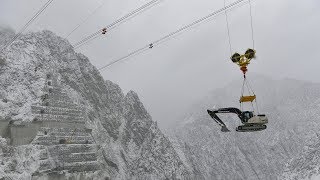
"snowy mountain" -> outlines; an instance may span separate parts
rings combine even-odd
[[[144,107],[136,93],[132,91],[124,94],[118,85],[102,78],[99,72],[84,55],[75,52],[68,42],[49,31],[24,34],[6,50],[0,53],[0,136],[0,178],[9,179],[137,179],[260,179],[316,179],[319,175],[319,146],[320,85],[301,81],[287,79],[275,80],[260,75],[248,74],[257,95],[261,113],[265,113],[269,119],[268,130],[251,133],[222,133],[217,125],[206,112],[208,108],[237,106],[241,84],[240,79],[223,88],[214,91],[191,107],[176,125],[169,138],[161,132]],[[0,28],[0,46],[2,46],[16,34],[9,29]],[[25,128],[47,118],[53,126],[40,127],[33,132],[25,131]],[[234,130],[240,121],[233,115],[222,115],[230,129]],[[50,91],[48,74],[53,75],[54,82],[52,92],[47,101],[50,105],[45,105],[43,100]],[[74,121],[85,122],[85,126],[76,130],[65,121]],[[63,136],[75,144],[57,144],[58,138]],[[90,171],[79,167],[93,167]],[[14,137],[25,137],[20,142]],[[34,134],[34,139],[27,139]]]
[[[214,91],[209,95],[192,106],[187,112],[184,119],[177,123],[176,127],[173,131],[171,136],[176,143],[174,144],[181,157],[198,179],[243,179],[248,180],[263,179],[267,180],[272,179],[285,179],[290,176],[295,177],[291,179],[300,179],[311,174],[318,175],[318,150],[317,146],[318,142],[318,133],[320,129],[320,84],[314,84],[301,81],[287,79],[279,80],[275,80],[262,76],[254,74],[248,74],[256,94],[261,113],[265,113],[269,119],[268,128],[262,132],[240,133],[235,132],[235,127],[240,124],[240,120],[234,115],[221,115],[229,128],[234,131],[228,133],[220,132],[220,128],[205,111],[209,108],[228,107],[239,107],[238,102],[241,86],[241,79],[238,80],[223,88]],[[300,177],[301,173],[306,175]],[[286,172],[285,177],[282,172]]]
[[[11,137],[0,138],[0,178],[23,179],[51,178],[66,179],[72,177],[76,179],[188,179],[190,175],[168,138],[161,132],[144,107],[136,93],[132,91],[124,94],[118,85],[103,79],[97,69],[90,63],[88,58],[74,51],[72,46],[65,40],[48,31],[24,34],[6,50],[0,53],[0,117],[1,123],[8,119],[9,127],[28,127],[38,119],[53,118],[64,118],[71,113],[73,117],[81,109],[83,110],[86,128],[92,130],[93,141],[89,139],[82,143],[94,143],[99,148],[92,148],[86,145],[81,145],[82,149],[90,148],[92,155],[100,164],[100,168],[91,172],[71,172],[55,168],[54,174],[49,162],[47,171],[38,171],[42,165],[40,161],[44,156],[49,157],[47,161],[62,162],[64,156],[54,155],[54,150],[57,146],[61,152],[66,152],[68,157],[73,157],[72,162],[80,160],[75,157],[77,150],[75,145],[57,145],[54,141],[59,134],[63,134],[71,139],[75,136],[87,136],[87,131],[81,130],[71,133],[66,127],[54,131],[55,127],[50,127],[43,128],[37,132],[37,138],[41,140],[21,146],[11,146],[10,143],[14,142]],[[64,92],[50,98],[59,98],[50,101],[52,107],[47,107],[47,111],[43,110],[35,110],[31,107],[41,108],[43,103],[48,74],[52,74],[57,84],[53,93]],[[9,29],[0,28],[0,42],[2,46],[16,34]],[[65,104],[80,108],[69,109],[62,108]],[[60,119],[56,119],[55,124],[61,125]],[[47,151],[41,154],[41,149],[50,149]],[[78,119],[83,119],[82,115],[76,115]],[[41,115],[35,116],[34,110]],[[58,161],[53,157],[62,158]],[[42,145],[36,142],[41,142],[47,146]],[[65,102],[67,98],[72,102]],[[47,132],[46,128],[53,130]],[[71,149],[73,154],[68,154]],[[0,128],[1,132],[6,131]]]

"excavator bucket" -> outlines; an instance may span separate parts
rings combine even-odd
[[[230,130],[225,126],[221,126],[221,131],[224,132],[230,132]]]
[[[254,96],[242,96],[240,99],[240,103],[245,102],[251,102],[255,100],[256,98],[255,94]]]

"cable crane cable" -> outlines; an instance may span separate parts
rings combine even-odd
[[[105,6],[106,1],[105,1],[98,6],[85,18],[70,31],[65,38],[66,39],[80,27],[91,17],[97,12],[98,12],[99,9],[103,7],[104,4]]]
[[[53,0],[48,0],[40,9],[26,24],[22,27],[19,31],[9,42],[10,43],[8,43],[0,50],[2,51],[6,50],[9,46],[10,47],[13,42],[20,37],[23,31],[27,29],[34,20],[53,2]]]
[[[215,16],[229,9],[231,9],[244,2],[247,2],[247,0],[239,0],[237,1],[232,3],[212,13],[193,22],[185,26],[184,26],[177,30],[149,44],[130,53],[125,56],[110,62],[104,66],[100,67],[98,70],[100,71],[118,62],[128,58],[131,56],[132,56],[152,48],[156,45],[158,45],[164,42],[168,39],[188,29],[197,25],[202,22]]]
[[[140,13],[138,12],[142,11],[147,8],[153,5],[154,5],[159,2],[163,0],[153,0],[147,3],[135,10],[129,13],[115,21],[107,26],[106,27],[106,28],[110,28],[118,24],[119,23],[120,23],[124,20],[130,17],[135,14]]]
[[[138,13],[142,12],[146,9],[152,7],[152,5],[156,5],[156,2],[162,1],[160,0],[154,0],[147,3],[135,10],[131,12],[120,18],[112,23],[108,25],[104,28],[90,35],[73,45],[75,48],[76,49],[80,47],[85,44],[87,44],[87,41],[91,41],[97,38],[95,36],[103,34],[107,33],[106,32],[106,30],[110,30],[109,31],[116,27],[116,25],[117,25],[130,18],[131,17],[135,16],[133,15],[138,15]]]
[[[73,46],[76,50],[78,48],[88,41],[91,40],[95,37],[101,34],[102,32],[102,30],[100,30],[86,37],[80,41],[74,44]]]
[[[126,20],[127,20],[131,17],[133,17],[136,15],[137,15],[147,9],[152,7],[161,1],[163,0],[153,0],[149,2],[136,9],[122,17],[113,22],[102,29],[101,29],[96,32],[89,35],[73,45],[76,48],[78,48],[84,44],[86,44],[87,41],[90,41],[96,38],[94,37],[100,34],[105,34],[106,32],[111,30]]]

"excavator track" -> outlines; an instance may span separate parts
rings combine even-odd
[[[261,131],[266,129],[268,127],[265,125],[249,124],[246,125],[238,126],[236,129],[237,132],[248,132]]]

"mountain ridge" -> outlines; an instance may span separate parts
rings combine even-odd
[[[23,35],[18,39],[6,50],[6,54],[0,54],[5,63],[0,66],[0,80],[1,84],[0,91],[0,116],[11,119],[16,123],[21,121],[28,123],[34,118],[31,112],[31,105],[41,103],[41,99],[44,93],[43,89],[46,82],[47,73],[53,74],[58,84],[71,100],[77,105],[83,108],[86,115],[86,127],[91,128],[94,141],[101,146],[97,151],[97,157],[102,166],[101,170],[93,173],[86,173],[82,176],[76,173],[70,174],[75,178],[79,179],[83,178],[96,179],[104,177],[114,179],[154,179],[183,179],[188,178],[189,174],[173,148],[168,138],[161,132],[144,107],[136,93],[132,91],[124,94],[118,85],[110,81],[104,80],[97,69],[92,65],[87,57],[74,51],[72,46],[65,40],[48,31],[34,32]],[[1,171],[6,172],[6,177],[17,177],[17,173],[6,166],[0,166]],[[13,36],[12,32],[5,32],[1,29],[0,36],[3,44]],[[31,170],[24,166],[25,178],[33,176],[35,169]],[[7,157],[13,163],[17,147],[13,147],[14,153]],[[6,149],[5,142],[0,148]],[[64,179],[70,175],[66,175],[59,178]],[[33,148],[33,145],[27,145],[28,148]],[[43,174],[43,178],[51,175]],[[6,159],[1,156],[1,160]]]

